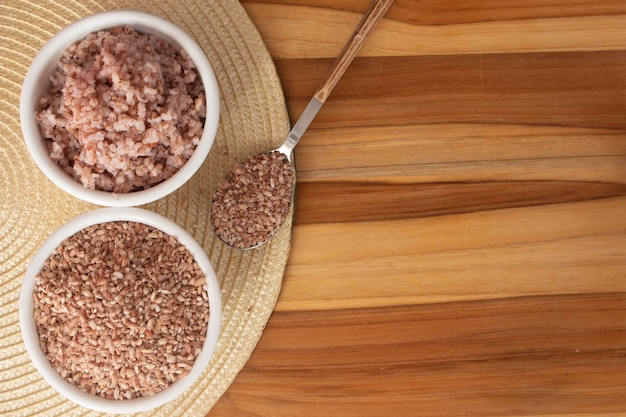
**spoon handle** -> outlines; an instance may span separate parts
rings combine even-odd
[[[338,82],[361,49],[369,35],[388,10],[394,0],[374,0],[365,14],[331,67],[315,93],[314,97],[324,103],[335,87]]]
[[[277,150],[286,155],[291,161],[291,153],[299,140],[306,130],[336,85],[356,56],[362,47],[369,35],[395,0],[374,0],[353,32],[351,36],[320,84],[314,95],[281,146]]]

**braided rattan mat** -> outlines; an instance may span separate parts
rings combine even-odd
[[[290,245],[292,217],[271,242],[256,251],[231,251],[216,240],[210,228],[208,205],[212,190],[231,165],[252,153],[277,146],[290,128],[283,93],[272,60],[261,38],[242,7],[236,0],[97,1],[83,0],[31,1],[19,0],[0,0],[0,329],[0,415],[15,416],[98,415],[64,399],[48,386],[32,365],[23,344],[18,323],[18,297],[22,278],[29,260],[40,244],[54,229],[70,218],[96,207],[79,201],[57,189],[41,174],[28,154],[22,138],[19,122],[19,98],[22,81],[32,59],[42,45],[57,31],[74,20],[99,11],[123,8],[143,10],[166,18],[179,25],[198,41],[213,64],[221,91],[221,120],[215,144],[206,163],[190,181],[173,195],[144,207],[169,217],[190,231],[207,252],[214,265],[221,285],[224,309],[222,334],[214,358],[199,381],[187,392],[171,403],[142,414],[148,416],[204,416],[226,390],[251,354],[274,307],[281,285]]]

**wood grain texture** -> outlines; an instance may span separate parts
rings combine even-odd
[[[626,297],[622,294],[589,295],[570,297],[530,298],[424,306],[398,306],[381,311],[373,309],[334,310],[311,314],[307,312],[277,313],[249,363],[214,411],[213,415],[368,416],[424,415],[437,416],[462,415],[500,416],[507,415],[608,415],[623,411],[623,404],[615,399],[626,386],[626,356],[625,345]],[[611,325],[619,321],[623,326]]]
[[[421,1],[397,0],[325,103],[295,151],[298,179],[292,249],[276,309],[250,361],[208,416],[624,416],[626,407],[626,2],[601,0]],[[242,2],[267,44],[282,81],[292,121],[296,120],[370,2],[366,0],[250,0]]]

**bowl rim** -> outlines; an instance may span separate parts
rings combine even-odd
[[[71,219],[58,228],[44,240],[30,261],[22,282],[19,301],[19,324],[26,349],[36,369],[48,384],[64,397],[80,405],[93,410],[110,413],[130,413],[146,411],[169,402],[191,387],[202,374],[213,356],[220,336],[222,321],[222,301],[219,283],[214,269],[208,257],[198,242],[184,229],[173,221],[157,213],[139,208],[126,207],[122,208],[103,208],[87,212]],[[34,303],[32,295],[34,288],[36,275],[51,252],[66,238],[91,225],[104,223],[113,221],[129,221],[142,223],[158,229],[173,236],[189,249],[205,276],[207,281],[210,312],[206,338],[201,352],[196,358],[189,374],[170,385],[167,389],[148,397],[141,397],[128,400],[110,400],[81,391],[78,387],[63,379],[54,369],[41,350],[39,343],[39,337],[33,317]]]
[[[20,96],[20,122],[25,143],[33,160],[46,177],[62,190],[84,201],[102,206],[115,207],[127,207],[147,204],[174,192],[190,179],[201,166],[207,157],[215,140],[219,124],[220,114],[220,94],[217,79],[213,68],[207,56],[197,42],[184,30],[169,20],[146,12],[130,10],[110,10],[93,14],[72,22],[54,34],[42,47],[33,59],[24,79]],[[48,79],[65,50],[73,43],[96,31],[127,24],[141,32],[155,34],[183,49],[195,64],[204,86],[207,112],[200,141],[189,160],[170,178],[148,189],[127,193],[114,193],[105,191],[88,189],[69,175],[50,159],[45,143],[34,117],[34,113],[40,96],[37,92],[43,76]]]

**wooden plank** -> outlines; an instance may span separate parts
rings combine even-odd
[[[626,197],[523,208],[515,208],[409,220],[314,224],[295,226],[293,245],[277,310],[294,310],[340,309],[346,307],[368,307],[501,298],[530,295],[555,295],[604,291],[613,292],[626,291],[626,282],[623,278],[626,270],[626,218],[623,214]]]
[[[570,296],[536,297],[476,302],[449,303],[425,306],[401,306],[372,310],[364,309],[318,312],[275,313],[252,358],[211,415],[216,416],[319,416],[326,415],[357,416],[422,415],[432,416],[581,415],[608,416],[622,412],[626,391],[626,293]]]
[[[595,7],[591,2],[582,0],[576,5],[561,1],[538,2],[518,1],[502,4],[492,1],[470,2],[457,1],[447,2],[397,2],[363,49],[362,56],[415,56],[419,55],[476,54],[565,51],[593,51],[622,50],[626,45],[626,9],[622,2],[609,2]],[[244,6],[257,26],[274,57],[279,59],[336,57],[368,3],[362,2],[357,7],[326,5],[321,2],[291,2],[287,4],[244,2]]]

